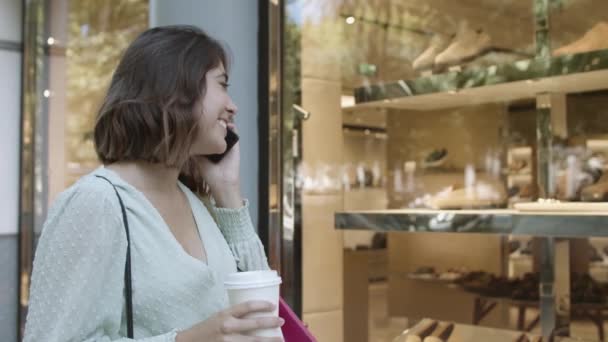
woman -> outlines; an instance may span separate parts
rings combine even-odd
[[[237,108],[227,93],[228,82],[226,53],[218,42],[195,27],[174,26],[150,29],[139,36],[127,49],[114,74],[108,91],[97,117],[94,132],[96,151],[104,166],[85,176],[59,196],[50,211],[37,248],[32,277],[30,303],[24,341],[126,341],[127,334],[124,291],[124,276],[127,251],[127,236],[114,186],[124,204],[129,227],[133,304],[134,338],[145,342],[236,341],[273,341],[277,339],[248,337],[247,333],[258,328],[277,328],[284,322],[278,317],[246,318],[249,314],[273,311],[272,303],[250,302],[229,308],[223,282],[224,275],[241,270],[259,270],[268,268],[262,245],[254,230],[246,204],[239,192],[239,147],[237,143],[219,163],[212,163],[205,156],[225,152],[227,129],[237,130],[233,122]]]

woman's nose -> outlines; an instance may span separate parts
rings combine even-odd
[[[226,109],[230,114],[235,115],[238,113],[238,108],[234,102],[230,99],[229,103]]]

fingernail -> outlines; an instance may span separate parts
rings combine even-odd
[[[283,326],[285,322],[285,320],[281,318],[279,318],[280,320],[280,325]]]

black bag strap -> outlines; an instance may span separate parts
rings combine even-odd
[[[133,313],[132,292],[131,269],[130,239],[129,227],[125,207],[116,187],[110,180],[103,176],[96,175],[96,177],[106,180],[113,187],[121,207],[122,215],[123,222],[126,234],[127,242],[127,251],[125,269],[124,273],[125,291],[126,308],[127,328],[127,332],[128,338],[134,338],[133,327]]]

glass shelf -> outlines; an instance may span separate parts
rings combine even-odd
[[[382,232],[415,232],[438,233],[476,233],[526,235],[553,237],[608,237],[608,212],[550,212],[524,211],[502,209],[482,210],[430,210],[405,209],[401,210],[355,211],[336,212],[335,217],[335,228],[343,230],[368,230]]]

